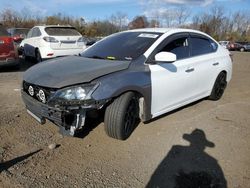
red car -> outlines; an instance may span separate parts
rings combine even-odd
[[[0,26],[0,67],[7,66],[14,66],[19,67],[18,55],[17,52],[16,48],[14,44],[13,38],[9,36],[9,35],[5,28],[1,25]]]

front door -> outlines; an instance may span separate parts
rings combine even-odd
[[[171,52],[177,55],[177,61],[173,63],[162,63],[150,64],[149,66],[151,73],[152,95],[151,108],[151,114],[155,117],[179,107],[186,103],[194,98],[196,94],[194,89],[196,86],[195,65],[190,59],[190,55],[189,34],[188,33],[184,34],[179,34],[176,36],[171,36],[171,38],[166,40],[165,46],[161,44],[162,48],[158,49],[156,53],[163,51]]]

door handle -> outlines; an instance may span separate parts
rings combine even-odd
[[[215,66],[219,65],[219,62],[215,62],[217,63],[213,63],[213,66]]]
[[[192,72],[196,69],[192,68],[188,68],[185,72],[190,73],[188,72]]]

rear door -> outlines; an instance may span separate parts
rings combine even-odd
[[[5,29],[4,27],[0,25],[0,55],[6,54],[9,53],[9,48],[8,48],[10,41],[11,43],[11,39],[8,35],[10,34]]]
[[[9,33],[5,29],[4,27],[0,25],[0,60],[4,60],[10,56],[14,54],[15,54],[13,40],[9,35],[8,37]]]
[[[220,61],[217,53],[215,53],[218,47],[217,43],[216,43],[211,39],[203,35],[192,33],[191,32],[190,42],[191,52],[190,56],[192,57],[192,61],[195,67],[196,85],[193,89],[195,93],[200,96],[206,96],[210,94],[210,91],[213,86],[215,79],[219,73],[222,65]]]

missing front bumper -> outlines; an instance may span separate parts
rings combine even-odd
[[[50,107],[38,101],[37,101],[28,95],[24,92],[22,92],[22,97],[27,109],[27,112],[35,119],[41,124],[44,124],[46,121],[46,119],[49,120],[60,127],[60,132],[64,134],[65,135],[69,135],[74,136],[77,131],[83,128],[86,118],[86,109],[82,109],[82,108],[71,111],[65,111]]]

